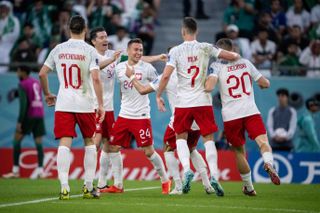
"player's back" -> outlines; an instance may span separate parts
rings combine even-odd
[[[251,62],[246,59],[240,59],[233,62],[229,62],[221,60],[216,61],[210,66],[211,72],[218,77],[219,86],[222,103],[222,113],[224,121],[232,120],[244,117],[255,114],[260,114],[255,102],[252,82],[257,80],[262,76],[252,64]]]
[[[84,42],[83,40],[69,39],[69,40],[56,46],[49,55],[45,63],[49,67],[57,71],[60,84],[56,107],[56,111],[79,112],[94,112],[94,93],[90,70],[99,69],[99,62],[96,50],[91,46]]]
[[[195,41],[186,41],[178,46],[175,47],[170,51],[168,64],[176,68],[177,72],[178,79],[177,96],[177,106],[182,108],[200,106],[211,106],[210,95],[204,91],[204,84],[206,77],[208,66],[209,59],[213,56],[217,57],[219,53],[219,50],[208,43],[202,43]]]

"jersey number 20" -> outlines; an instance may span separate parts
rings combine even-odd
[[[236,93],[235,89],[236,91],[240,86],[242,90],[242,94],[245,94],[249,96],[251,92],[249,88],[249,92],[247,89],[248,87],[251,88],[252,84],[252,82],[250,74],[248,72],[244,72],[240,77],[234,76],[236,75],[230,75],[228,79],[227,80],[227,84],[234,84],[234,85],[228,88],[229,95],[234,98],[240,98],[242,97],[241,92],[236,94]],[[250,85],[249,86],[247,85],[246,84],[245,78],[249,78],[250,81]]]

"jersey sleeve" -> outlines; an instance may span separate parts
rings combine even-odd
[[[154,89],[152,90],[157,91],[159,87],[159,85],[162,75],[159,75],[154,81],[150,82],[150,84],[149,85]]]
[[[149,63],[148,73],[148,77],[147,79],[151,82],[155,80],[156,78],[157,80],[158,74],[155,68],[150,64]]]
[[[51,69],[52,70],[54,70],[55,66],[54,55],[56,51],[56,48],[54,48],[49,54],[47,58],[44,63],[44,65],[45,65]]]
[[[218,57],[220,54],[222,50],[219,48],[211,44],[207,43],[205,44],[208,46],[209,52],[210,57],[213,57],[218,58]]]
[[[90,71],[94,70],[98,70],[100,69],[99,66],[99,60],[97,52],[94,50],[92,50],[90,55],[91,57],[90,63],[89,65],[89,69]]]
[[[176,70],[177,64],[176,53],[175,49],[176,51],[176,48],[172,48],[174,49],[171,49],[168,55],[168,60],[166,64],[167,65],[174,67]]]
[[[246,64],[248,65],[250,72],[250,74],[254,80],[255,81],[257,81],[262,75],[250,61],[246,60]]]
[[[219,73],[221,69],[219,69],[219,66],[222,66],[218,64],[220,63],[214,62],[210,65],[208,72],[208,75],[214,77],[218,77]]]

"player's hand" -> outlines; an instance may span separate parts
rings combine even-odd
[[[47,106],[49,106],[50,107],[55,105],[56,100],[56,96],[53,94],[49,93],[48,95],[45,95],[45,100],[47,104]]]
[[[16,132],[17,132],[21,133],[22,131],[22,125],[19,121],[16,126]]]
[[[159,61],[166,62],[167,62],[168,58],[167,54],[160,54],[159,57]]]
[[[165,103],[162,97],[158,97],[158,95],[156,98],[157,104],[159,111],[164,112],[166,111],[165,104]]]
[[[104,106],[99,106],[96,111],[96,118],[100,124],[101,123],[102,123],[105,117],[105,111],[103,107]]]
[[[115,51],[113,55],[113,61],[116,61],[120,56],[122,51],[120,50],[116,51]]]
[[[126,75],[129,79],[133,74],[134,76],[135,71],[134,73],[134,67],[131,69],[126,63]]]

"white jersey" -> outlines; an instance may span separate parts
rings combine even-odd
[[[169,54],[169,59],[167,65],[173,66],[177,71],[178,80],[177,95],[177,102],[176,107],[183,108],[187,108],[201,106],[212,106],[211,98],[211,94],[204,92],[204,83],[206,79],[208,67],[209,59],[212,57],[216,57],[220,54],[221,50],[208,43],[200,43],[195,40],[193,41],[186,41],[178,46],[172,48]]]
[[[246,59],[243,58],[233,62],[228,62],[220,60],[211,64],[209,71],[211,73],[210,76],[214,76],[218,78],[220,94],[222,102],[222,113],[223,121],[228,121],[237,119],[260,113],[255,103],[254,97],[254,93],[253,89],[252,80],[256,81],[262,76],[260,72],[256,69],[252,63]]]
[[[126,69],[126,65],[127,65],[132,68],[132,66],[129,66],[126,62],[122,62],[117,65],[115,69],[116,75],[120,83],[121,97],[121,104],[119,116],[126,118],[137,119],[150,118],[150,108],[149,103],[150,103],[148,95],[141,95],[135,88],[129,78],[125,75]],[[150,63],[144,62],[141,59],[134,67],[136,79],[138,79],[141,84],[145,85],[151,82],[157,78],[157,74],[156,70]]]
[[[170,121],[169,126],[173,129],[174,114],[175,108],[177,101],[177,86],[178,80],[176,71],[174,71],[170,77],[170,78],[166,87],[165,91],[167,95],[168,100],[172,114],[170,118]],[[158,90],[160,81],[162,76],[162,74],[161,74],[152,82],[149,85],[156,91]],[[194,121],[191,127],[192,130],[199,130],[199,129],[198,125]]]
[[[114,106],[113,102],[114,90],[115,76],[114,78],[115,67],[117,63],[117,61],[115,61],[110,64],[100,71],[100,76],[103,83],[103,95],[104,109],[107,111],[114,111]],[[107,50],[104,55],[97,54],[99,55],[99,61],[103,61],[112,58],[115,51],[113,50]]]
[[[56,46],[50,53],[44,64],[52,70],[56,70],[57,72],[60,85],[55,108],[56,111],[73,112],[94,112],[95,107],[94,104],[95,94],[92,82],[91,73],[92,70],[99,70],[99,62],[98,55],[95,49],[84,41],[75,39],[69,39],[69,40]]]

